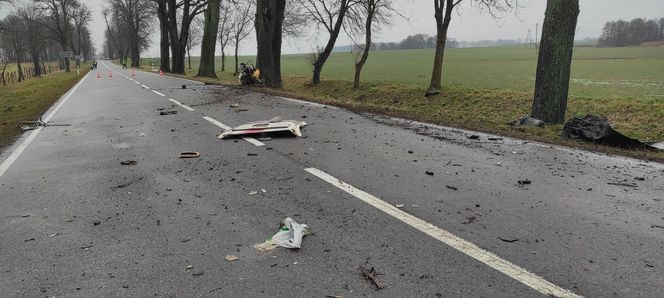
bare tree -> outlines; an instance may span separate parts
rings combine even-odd
[[[25,49],[24,45],[25,41],[21,26],[21,19],[14,14],[10,14],[4,19],[0,25],[4,30],[0,43],[5,47],[5,53],[9,55],[9,59],[17,63],[18,73],[18,83],[24,80],[25,76],[22,65]]]
[[[257,0],[255,22],[257,45],[257,57],[256,62],[257,66],[260,70],[260,79],[266,86],[276,88],[281,88],[282,84],[281,71],[281,51],[283,28],[283,23],[285,14],[286,0]]]
[[[49,36],[58,42],[64,52],[71,48],[71,22],[72,18],[71,13],[80,6],[80,2],[77,0],[34,0],[34,2],[37,6],[37,8],[43,11],[46,17],[45,21],[43,24],[50,32]],[[70,59],[66,56],[64,59],[64,67],[66,72],[70,72]]]
[[[231,28],[234,47],[234,56],[235,62],[234,75],[237,75],[239,68],[238,53],[241,42],[252,33],[254,24],[254,17],[251,12],[255,10],[255,2],[252,0],[247,1],[236,2],[232,13],[233,15]]]
[[[75,48],[73,44],[73,39],[70,40],[72,49],[76,55],[81,55],[84,47],[85,39],[84,37],[86,28],[88,27],[92,15],[90,9],[84,4],[82,4],[74,10],[72,14],[72,18],[74,26],[76,33],[76,39],[78,48]]]
[[[198,23],[194,23],[194,25],[190,27],[189,36],[188,40],[187,41],[186,47],[188,62],[188,69],[192,70],[191,61],[191,52],[190,54],[191,49],[199,45],[200,45],[202,38],[202,31],[201,27]]]
[[[154,10],[154,2],[149,0],[109,0],[108,2],[111,7],[115,9],[117,14],[124,26],[122,26],[126,31],[125,33],[129,40],[129,49],[131,52],[131,67],[140,67],[140,52],[149,46],[150,29],[152,25],[152,18]]]
[[[436,22],[436,28],[437,32],[436,41],[436,48],[431,79],[426,95],[429,96],[440,93],[442,82],[444,52],[447,39],[447,33],[452,17],[452,11],[462,3],[468,2],[473,6],[482,11],[488,11],[493,17],[497,17],[497,14],[513,10],[518,8],[518,0],[434,0],[434,14]]]
[[[344,19],[351,6],[358,2],[356,0],[297,0],[302,8],[307,12],[306,15],[312,22],[316,23],[318,28],[323,27],[329,34],[329,38],[325,47],[313,56],[317,57],[313,63],[313,75],[312,82],[316,85],[320,83],[320,77],[324,64],[329,57],[333,49],[344,24]]]
[[[170,24],[167,2],[167,0],[154,0],[157,5],[157,14],[159,22],[160,36],[160,70],[167,72],[171,72],[170,61],[170,41],[169,37],[170,29]]]
[[[359,45],[353,46],[353,51],[355,55],[355,71],[353,87],[356,89],[360,87],[360,78],[362,69],[368,58],[370,50],[372,46],[372,33],[375,28],[380,26],[389,24],[392,14],[396,12],[392,5],[391,0],[359,0],[357,4],[351,8],[349,14],[353,16],[348,18],[348,22],[350,23],[348,33],[352,36],[364,34],[365,39],[363,45]]]
[[[215,61],[216,43],[219,26],[220,10],[220,4],[221,0],[208,0],[207,8],[205,12],[205,20],[203,38],[202,42],[200,63],[197,76],[217,78],[215,67]]]
[[[185,56],[186,43],[189,37],[189,29],[194,18],[198,15],[204,12],[207,2],[206,0],[184,0],[180,1],[172,0],[166,0],[167,7],[169,37],[172,57],[171,72],[183,74],[185,70],[184,60]],[[182,17],[177,19],[178,11],[181,12]],[[180,21],[180,25],[178,28],[178,21]]]
[[[534,99],[532,109],[532,116],[548,123],[563,123],[565,119],[574,40],[577,19],[579,12],[579,0],[548,0],[545,15],[540,46],[536,76]]]
[[[41,53],[46,46],[46,37],[44,33],[44,28],[39,21],[43,21],[43,16],[40,10],[34,8],[34,4],[29,3],[24,6],[17,9],[16,14],[20,20],[22,34],[25,40],[25,48],[32,59],[33,65],[33,72],[34,76],[41,76],[42,72],[42,67],[40,63],[40,59]]]
[[[231,18],[232,16],[231,9],[231,5],[225,3],[230,1],[226,1],[221,3],[221,11],[219,27],[218,34],[218,38],[220,43],[221,53],[222,54],[221,59],[221,71],[225,71],[225,60],[226,56],[225,54],[225,50],[228,44],[231,39],[232,27],[232,22]]]

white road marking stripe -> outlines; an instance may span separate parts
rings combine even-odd
[[[546,295],[557,297],[582,297],[570,291],[560,287],[518,266],[455,235],[401,210],[370,194],[354,187],[326,173],[314,168],[307,168],[305,171],[323,180],[397,219],[422,232],[479,261],[524,284],[529,287]]]
[[[207,116],[204,116],[203,118],[213,124],[225,130],[229,130],[232,129],[232,128],[218,121],[217,120]]]
[[[323,104],[317,103],[301,100],[285,97],[278,96],[276,97],[284,100],[307,105],[322,107],[324,107],[332,109],[339,109],[336,107]]]
[[[141,87],[146,88],[144,89],[150,90],[150,87],[147,86],[142,84]]]
[[[152,92],[160,96],[165,96],[165,95],[157,91],[153,90],[152,91]]]
[[[260,147],[265,145],[264,143],[257,140],[253,138],[245,137],[242,138],[242,139],[256,146]]]
[[[189,111],[194,111],[196,110],[188,106],[183,104],[175,99],[169,98],[168,100],[181,107]]]
[[[136,84],[140,85],[141,83],[139,81],[135,81]]]
[[[225,130],[229,130],[232,129],[232,128],[218,121],[217,120],[207,116],[204,116],[203,118],[213,124]],[[242,138],[242,139],[256,146],[265,146],[265,144],[253,138],[245,137]]]
[[[0,177],[4,175],[5,173],[11,166],[20,156],[36,137],[43,129],[43,127],[40,127],[35,130],[27,137],[23,143],[19,145],[16,149],[0,166]],[[88,72],[72,89],[44,119],[43,117],[43,122],[49,122],[66,102],[75,92],[79,87],[87,78],[91,72]]]

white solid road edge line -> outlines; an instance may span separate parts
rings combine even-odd
[[[368,193],[358,189],[330,175],[315,168],[306,168],[305,171],[323,180],[403,222],[416,229],[481,262],[541,293],[556,297],[582,297],[570,291],[560,287],[518,266],[451,233],[414,216],[395,207]]]
[[[229,130],[232,129],[232,128],[220,122],[213,118],[206,116],[202,117],[209,122],[225,130]],[[265,146],[265,144],[253,138],[245,137],[242,138],[242,139],[256,146]]]
[[[168,100],[181,107],[189,111],[194,111],[196,110],[188,106],[183,104],[175,99],[169,98]]]
[[[35,130],[26,138],[24,142],[20,144],[2,164],[0,164],[0,177],[2,177],[5,173],[11,166],[20,156],[23,152],[43,129],[43,127],[40,127]],[[74,93],[79,87],[87,78],[89,76],[90,72],[87,73],[69,92],[65,97],[60,100],[60,101],[50,113],[44,118],[44,122],[49,122],[66,102]]]
[[[152,90],[152,92],[158,95],[164,97],[162,96],[166,96],[165,95],[155,90]]]
[[[140,86],[146,89],[149,90],[151,89],[151,88],[143,84]]]

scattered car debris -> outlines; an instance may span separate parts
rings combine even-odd
[[[645,178],[643,177],[634,177],[635,180],[640,181],[645,181]]]
[[[428,175],[433,176],[434,174],[434,172],[429,170],[427,170],[424,172]]]
[[[196,271],[192,273],[192,276],[196,276],[194,277],[204,275],[204,272],[202,271]]]
[[[124,161],[120,161],[121,165],[129,166],[133,166],[137,164],[137,161],[133,160],[128,160]]]
[[[513,126],[533,126],[544,127],[544,121],[535,118],[531,116],[525,116],[521,118],[512,122],[508,123],[508,125]]]
[[[517,181],[519,185],[528,185],[532,183],[532,181],[528,179],[523,179],[525,180],[519,180]]]
[[[638,185],[634,183],[618,182],[609,182],[608,185],[622,186],[629,187],[638,187]]]
[[[377,289],[381,289],[385,288],[384,284],[378,280],[376,276],[378,275],[378,274],[374,268],[375,267],[371,267],[371,269],[368,269],[362,266],[359,267],[359,268],[364,278],[371,282]]]
[[[61,235],[59,233],[55,233],[50,235],[47,237],[52,238]]]
[[[489,137],[488,140],[491,141],[499,141],[504,140],[503,138],[499,137]]]
[[[239,258],[237,256],[233,255],[227,255],[225,258],[226,261],[229,262],[233,262],[239,260]]]
[[[298,137],[302,137],[302,127],[307,126],[306,122],[291,120],[282,120],[278,117],[273,118],[273,119],[266,121],[255,122],[241,125],[225,131],[220,134],[218,138],[223,139],[235,136],[272,133],[285,132],[289,132]]]
[[[458,188],[453,186],[447,185],[446,184],[446,188],[457,191],[458,189]]]
[[[234,103],[229,106],[232,108],[239,108],[240,106],[240,104],[238,103]]]
[[[188,265],[187,264],[186,269],[189,270],[193,268],[193,265]]]
[[[519,239],[517,238],[508,238],[499,236],[498,239],[500,239],[502,241],[506,242],[511,243],[519,241]]]
[[[404,207],[404,204],[396,204],[395,207],[400,208]]]
[[[466,135],[467,138],[473,140],[479,140],[480,138],[480,136],[478,135],[472,134],[474,135]]]
[[[24,242],[35,241],[35,238],[27,238],[29,239],[25,239]]]
[[[577,139],[581,139],[599,144],[602,144],[616,147],[640,149],[659,150],[659,149],[644,143],[638,140],[630,138],[613,129],[607,118],[589,114],[585,116],[572,118],[566,122],[563,128],[563,137]]]
[[[200,153],[195,151],[190,151],[192,152],[184,152],[180,153],[178,157],[182,159],[193,158],[198,158],[202,155]]]
[[[247,156],[253,156],[251,157],[255,156],[258,156],[258,154],[254,153],[247,153]]]
[[[182,85],[181,88],[181,89],[185,89],[188,87],[186,85]]]
[[[324,297],[329,298],[343,298],[342,296],[334,295],[327,295]]]
[[[260,251],[268,251],[278,247],[282,247],[296,249],[301,248],[302,238],[309,233],[307,224],[299,224],[289,217],[286,217],[281,223],[279,231],[263,243],[253,246]]]
[[[656,143],[650,143],[649,145],[660,150],[664,150],[664,142],[660,142]]]
[[[173,110],[171,111],[163,111],[159,113],[160,116],[171,115],[179,114],[178,113],[178,111]]]
[[[467,221],[465,222],[460,223],[462,224],[469,224],[474,223],[477,219],[477,217],[475,216],[469,216],[468,218],[467,216]]]
[[[252,191],[248,194],[251,196],[257,195],[259,192],[257,191]]]

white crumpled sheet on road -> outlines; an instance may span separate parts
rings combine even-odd
[[[308,227],[306,224],[299,224],[289,217],[287,217],[282,221],[280,229],[276,234],[263,243],[253,246],[260,251],[268,251],[278,247],[282,247],[294,249],[299,249],[301,246],[302,240],[305,235],[309,234]]]

